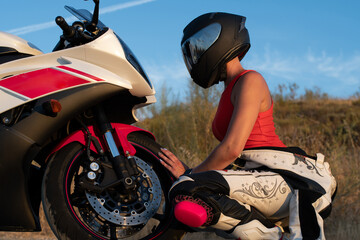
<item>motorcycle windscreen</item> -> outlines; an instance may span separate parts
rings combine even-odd
[[[91,22],[92,20],[93,15],[87,10],[85,9],[76,9],[72,7],[68,6],[65,6],[66,11],[67,10],[73,15],[80,20],[83,21]],[[99,19],[98,22],[97,27],[102,30],[103,29],[106,27]]]

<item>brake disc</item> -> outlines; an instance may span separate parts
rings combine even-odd
[[[95,194],[87,192],[85,193],[88,200],[95,212],[108,221],[118,225],[132,226],[145,224],[157,211],[161,203],[162,191],[159,179],[155,172],[146,162],[135,156],[135,159],[140,175],[133,179],[140,183],[137,192],[137,201],[130,203],[126,203],[115,200],[111,194],[106,191],[101,194]]]

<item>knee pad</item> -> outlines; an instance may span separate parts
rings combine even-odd
[[[197,198],[192,196],[181,195],[175,196],[175,203],[174,214],[176,219],[186,225],[193,227],[207,226],[211,224],[216,219],[214,213],[214,208],[205,202],[201,198]]]
[[[220,193],[228,193],[228,189],[225,185],[227,184],[219,173],[215,172],[210,172],[205,174],[198,173],[200,174],[183,175],[174,183],[169,192],[169,197],[175,204],[174,213],[177,220],[189,226],[194,227],[207,226],[215,224],[219,219],[221,212],[218,204],[215,198]],[[210,182],[210,179],[217,180],[215,184]]]
[[[182,176],[174,183],[169,192],[169,198],[173,201],[175,205],[174,212],[176,219],[186,225],[193,227],[199,227],[205,225],[210,225],[214,218],[214,211],[216,207],[208,201],[208,194],[200,190],[199,189],[199,184],[195,180],[190,177],[185,175],[186,176]]]
[[[196,203],[188,201],[182,201],[175,205],[174,214],[176,219],[184,224],[189,226],[192,227],[199,227],[206,223],[208,216],[207,212],[204,207]]]

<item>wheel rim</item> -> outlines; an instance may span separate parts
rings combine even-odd
[[[101,194],[96,194],[85,191],[79,192],[76,185],[79,177],[83,172],[84,168],[83,164],[88,161],[79,153],[73,160],[69,167],[66,178],[66,194],[68,205],[77,221],[89,232],[101,239],[125,238],[136,235],[138,239],[151,235],[161,225],[161,221],[167,218],[166,207],[166,203],[162,189],[160,180],[153,168],[146,162],[138,157],[134,157],[141,173],[136,180],[141,183],[137,191],[138,200],[134,203],[125,204],[117,202],[113,195],[106,191]]]
[[[161,186],[160,181],[155,172],[148,164],[136,156],[135,160],[138,166],[138,170],[142,173],[136,178],[137,182],[141,183],[137,191],[138,199],[135,203],[128,204],[117,201],[107,192],[103,194],[94,194],[87,192],[85,193],[88,200],[93,209],[102,217],[108,221],[118,225],[137,226],[135,225],[146,224],[157,211],[161,202]]]

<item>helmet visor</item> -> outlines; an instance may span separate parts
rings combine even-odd
[[[198,62],[200,58],[204,53],[207,50],[211,47],[218,38],[220,34],[221,30],[221,25],[218,23],[213,23],[202,29],[197,32],[189,38],[183,42],[182,46],[181,46],[185,63],[187,67],[189,72],[191,72],[193,66]]]

